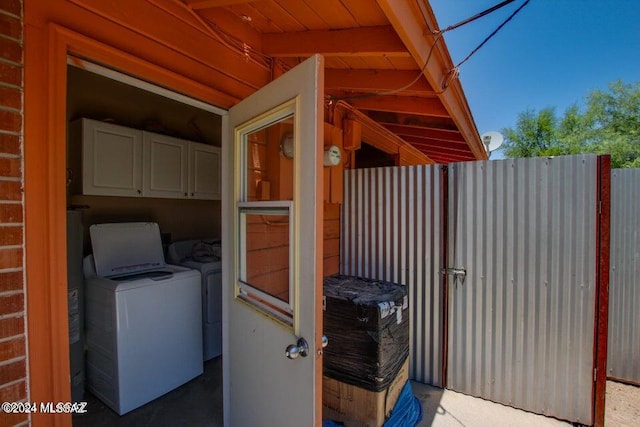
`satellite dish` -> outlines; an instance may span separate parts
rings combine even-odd
[[[502,145],[504,138],[502,134],[496,131],[491,131],[484,133],[481,137],[483,142],[489,155],[493,151],[494,151]]]

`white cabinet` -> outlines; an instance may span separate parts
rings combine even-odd
[[[81,135],[83,146],[82,166],[83,172],[83,194],[140,197],[142,193],[142,133],[137,130],[104,122],[83,119],[73,123],[70,130],[72,135]]]
[[[142,193],[144,197],[179,198],[188,197],[189,142],[183,140],[163,135],[147,132],[142,132],[143,136],[143,188]]]
[[[171,198],[183,199],[187,198],[217,200],[221,199],[220,164],[220,148],[208,145],[89,119],[79,119],[70,125],[70,138],[82,138],[82,194],[89,195]]]
[[[212,199],[219,200],[221,197],[221,184],[220,180],[221,172],[220,170],[221,152],[220,148],[208,145],[195,143],[189,143],[189,197],[199,199]]]

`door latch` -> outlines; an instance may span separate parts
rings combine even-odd
[[[467,274],[466,269],[462,268],[442,268],[440,271],[441,274],[450,276],[449,275],[453,276],[454,282],[454,286],[455,284],[457,288],[458,280],[460,280],[460,285],[464,285],[464,282]]]

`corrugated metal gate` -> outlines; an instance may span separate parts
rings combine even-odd
[[[523,409],[585,424],[592,423],[594,368],[594,342],[596,287],[598,181],[596,156],[524,159],[451,164],[449,168],[449,266],[465,270],[466,276],[449,276],[449,301],[448,388]]]
[[[640,334],[638,330],[640,323],[640,169],[612,170],[611,195],[611,259],[608,364],[608,375],[617,380],[640,384]]]
[[[345,202],[343,208],[342,273],[394,281],[409,286],[411,326],[411,378],[531,411],[585,424],[597,424],[604,413],[604,399],[606,340],[598,339],[603,325],[601,305],[596,304],[607,291],[600,268],[604,246],[608,254],[607,231],[599,231],[604,222],[598,208],[601,198],[608,210],[608,192],[602,197],[601,159],[595,156],[575,156],[550,159],[525,159],[449,164],[447,177],[441,166],[400,167],[347,171],[345,178]],[[447,273],[445,282],[440,271]]]

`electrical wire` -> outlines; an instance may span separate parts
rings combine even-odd
[[[520,6],[504,21],[491,33],[474,49],[461,61],[453,68],[457,69],[458,68],[474,55],[475,53],[481,49],[484,44],[485,44],[494,36],[510,21],[531,1],[529,0],[525,0],[523,4]]]
[[[442,30],[437,30],[433,33],[444,33],[460,27],[465,25],[487,15],[515,1],[516,0],[506,0],[502,2],[481,12],[455,24],[451,25],[446,28]]]
[[[326,97],[329,102],[344,100],[362,99],[379,96],[391,95],[406,90],[417,82],[422,76],[432,56],[435,46],[442,37],[444,33],[461,27],[487,15],[515,1],[516,0],[504,0],[502,2],[457,23],[449,26],[442,30],[433,30],[431,31],[434,36],[434,40],[431,46],[427,57],[423,66],[413,81],[399,88],[390,90],[344,97],[338,97],[328,96]],[[452,81],[459,77],[459,67],[467,61],[476,53],[510,21],[531,1],[525,0],[523,4],[519,7],[460,62],[449,71],[441,85],[441,90],[435,92],[435,95],[439,95],[445,92],[448,88]]]
[[[405,90],[414,85],[422,76],[428,64],[437,43],[442,38],[442,34],[436,34],[433,42],[430,47],[429,52],[426,59],[424,64],[420,71],[417,75],[417,77],[407,84],[399,88],[390,90],[371,93],[350,96],[344,97],[334,97],[330,95],[326,97],[329,101],[351,100],[356,99],[362,99],[380,96],[391,95]]]

